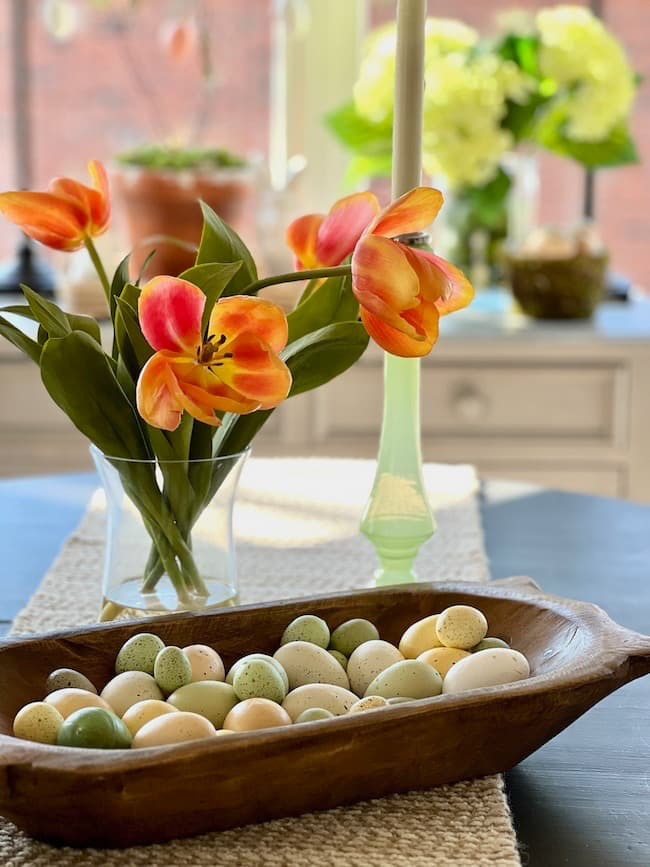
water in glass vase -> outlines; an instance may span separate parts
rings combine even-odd
[[[128,578],[111,588],[110,598],[104,597],[102,605],[102,619],[126,619],[190,611],[205,611],[232,606],[238,604],[238,593],[236,588],[217,579],[203,578],[208,591],[207,595],[189,594],[184,602],[180,601],[177,592],[169,578],[165,576],[158,581],[154,591],[150,592],[142,592],[142,576]]]

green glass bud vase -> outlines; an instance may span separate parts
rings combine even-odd
[[[436,530],[435,520],[425,490],[422,471],[420,416],[420,358],[400,358],[386,352],[384,362],[384,402],[382,428],[374,484],[362,518],[361,531],[374,545],[380,564],[374,575],[377,586],[412,582],[416,580],[413,564],[420,547]],[[395,239],[421,249],[429,249],[430,237],[422,232]]]

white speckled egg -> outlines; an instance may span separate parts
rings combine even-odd
[[[56,744],[59,731],[64,723],[64,718],[54,705],[44,702],[32,702],[23,707],[17,714],[13,724],[13,732],[15,737],[46,744]]]
[[[291,642],[302,641],[312,643],[324,649],[328,647],[330,640],[330,632],[327,623],[321,618],[314,615],[303,615],[294,619],[286,628],[281,639],[281,646]]]
[[[249,660],[238,667],[233,680],[233,687],[238,699],[243,700],[255,697],[265,698],[278,703],[283,701],[287,693],[283,680],[276,667],[271,663],[264,660]]]
[[[180,648],[175,646],[168,646],[161,650],[156,657],[154,665],[154,677],[163,693],[167,695],[179,688],[192,682],[192,667],[188,658]]]
[[[303,711],[295,720],[295,724],[320,721],[326,719],[330,719],[334,718],[334,714],[324,708],[315,707],[313,708],[309,708]]]
[[[250,698],[236,705],[229,713],[224,722],[224,727],[234,732],[250,731],[281,726],[291,725],[292,721],[288,713],[278,704],[265,698]]]
[[[487,620],[481,611],[471,606],[463,605],[455,605],[444,610],[438,617],[436,628],[437,637],[442,645],[461,649],[469,650],[485,638],[488,627]]]
[[[118,716],[123,717],[127,710],[133,705],[144,700],[153,699],[161,700],[163,695],[157,683],[151,675],[140,671],[127,671],[115,676],[104,688],[101,693],[102,698]]]
[[[332,633],[330,643],[331,649],[339,652],[348,657],[352,654],[354,650],[363,643],[369,641],[379,639],[379,633],[375,625],[366,619],[358,618],[354,618],[339,625]]]
[[[438,615],[434,614],[421,619],[412,624],[404,633],[400,641],[399,646],[400,651],[405,658],[416,659],[419,655],[425,651],[441,645],[436,633],[436,626]]]
[[[418,699],[436,696],[442,692],[443,680],[436,670],[424,662],[416,660],[403,660],[395,663],[375,677],[367,689],[366,696],[382,696],[387,699],[392,697],[403,696]]]
[[[502,648],[495,648],[470,655],[456,663],[449,671],[444,679],[443,690],[444,694],[454,694],[468,690],[514,682],[528,677],[530,672],[528,661],[522,654],[515,650]]]
[[[117,654],[115,668],[117,674],[129,671],[141,671],[153,675],[156,656],[165,647],[164,643],[157,635],[150,633],[139,633],[128,639]]]
[[[122,718],[123,721],[133,736],[138,732],[141,727],[153,719],[164,714],[176,712],[176,708],[164,701],[155,699],[150,699],[138,702],[127,709]]]
[[[374,695],[370,695],[361,699],[360,699],[350,708],[349,713],[355,713],[372,710],[388,706],[388,702],[387,699],[381,696]]]
[[[226,682],[232,685],[237,668],[241,665],[250,660],[257,659],[264,660],[274,665],[277,669],[283,680],[287,693],[289,690],[289,682],[287,674],[283,667],[274,657],[261,653],[253,653],[245,656],[235,662],[230,669],[226,678]]]
[[[220,681],[224,681],[225,671],[223,663],[219,654],[212,648],[206,645],[197,644],[184,647],[183,651],[190,663],[192,671],[192,682],[207,680]]]
[[[168,697],[167,702],[180,711],[192,712],[206,717],[216,728],[220,728],[230,710],[234,707],[238,700],[233,687],[229,684],[218,681],[198,681],[179,688]]]
[[[87,707],[100,707],[109,710],[113,710],[109,703],[101,697],[86,690],[74,688],[65,688],[54,691],[45,698],[45,702],[56,708],[65,719],[75,711]]]
[[[186,712],[179,712],[159,716],[146,723],[137,733],[133,739],[132,748],[140,748],[173,744],[185,742],[210,737],[216,735],[215,727],[204,717],[197,714]]]
[[[348,676],[339,663],[324,649],[311,643],[303,641],[294,641],[283,646],[276,651],[274,658],[280,663],[287,673],[290,691],[301,685],[316,683],[329,683],[348,689],[349,685]]]
[[[282,705],[294,722],[306,710],[312,708],[323,708],[336,716],[346,714],[351,706],[358,701],[358,697],[347,689],[333,685],[321,683],[323,684],[311,684],[300,686],[288,694]]]
[[[50,673],[46,682],[46,694],[65,688],[77,688],[97,694],[97,690],[93,683],[83,674],[72,669],[66,668],[60,668]]]
[[[424,652],[417,657],[417,659],[430,665],[444,678],[448,672],[452,665],[456,664],[459,660],[470,655],[469,651],[448,647],[438,647]]]
[[[370,683],[377,675],[397,661],[403,660],[403,654],[395,647],[384,640],[373,640],[362,643],[349,657],[347,672],[352,689],[359,697],[363,697]]]

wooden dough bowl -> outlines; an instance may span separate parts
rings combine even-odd
[[[129,846],[242,825],[499,772],[516,765],[609,693],[650,670],[650,639],[615,624],[597,606],[546,596],[527,578],[489,584],[417,584],[235,608],[204,614],[182,614],[66,631],[3,643],[0,654],[0,812],[34,837],[69,845]],[[376,623],[383,638],[395,643],[411,622],[458,602],[477,606],[487,615],[491,634],[503,638],[526,655],[532,667],[530,680],[425,700],[319,722],[143,750],[111,751],[72,749],[38,744],[10,737],[14,715],[25,703],[43,698],[47,673],[60,666],[81,670],[100,688],[111,678],[116,653],[127,638],[140,631],[155,631],[166,643],[183,646],[195,643],[213,644],[228,665],[250,651],[274,652],[286,625],[299,614],[316,613],[334,627],[352,617],[365,617]]]

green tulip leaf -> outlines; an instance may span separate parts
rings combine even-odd
[[[287,317],[289,332],[288,342],[291,343],[309,333],[324,327],[329,324],[339,322],[357,320],[359,312],[359,305],[352,293],[350,276],[339,276],[329,278],[311,292]]]
[[[110,297],[110,311],[111,319],[114,319],[116,304],[116,298],[121,295],[125,285],[130,282],[129,269],[131,254],[127,254],[121,261],[117,267],[111,282]]]
[[[34,362],[39,363],[41,354],[41,347],[39,343],[30,338],[14,325],[4,318],[0,316],[0,334],[22,352],[31,358]]]
[[[71,332],[72,329],[64,313],[58,306],[39,295],[27,286],[21,283],[21,288],[26,299],[34,319],[42,325],[50,336],[58,337],[62,337]]]
[[[293,379],[290,396],[294,396],[323,385],[342,373],[354,364],[361,356],[367,347],[369,339],[368,333],[360,322],[339,322],[324,327],[318,330],[307,334],[286,347],[281,356],[291,371]]]
[[[231,295],[240,294],[246,287],[257,279],[257,272],[254,260],[249,250],[237,233],[226,223],[204,202],[200,202],[204,220],[203,231],[196,259],[195,265],[242,262],[240,269],[233,277],[224,291],[224,295]]]
[[[83,331],[88,334],[99,343],[101,343],[101,337],[99,325],[94,318],[86,315],[69,313],[62,311],[55,305],[52,305],[63,315],[69,326],[69,330],[76,330]],[[43,343],[49,334],[48,330],[34,312],[30,305],[12,305],[0,309],[0,312],[6,312],[21,316],[35,322],[39,322],[39,343]],[[41,341],[41,336],[44,332],[45,337]]]

